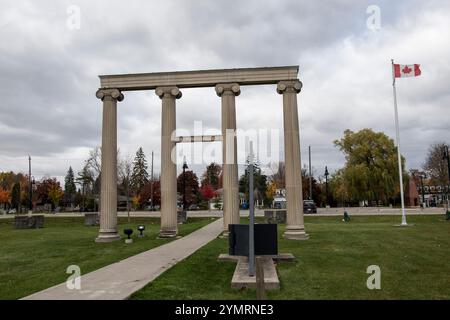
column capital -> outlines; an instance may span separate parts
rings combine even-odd
[[[182,97],[182,93],[177,86],[169,86],[167,87],[157,87],[155,90],[155,94],[158,96],[162,99],[171,97],[172,98],[179,99]]]
[[[215,90],[218,96],[220,97],[225,94],[229,94],[230,95],[232,94],[236,96],[239,96],[241,92],[240,89],[240,85],[237,83],[226,83],[222,84],[217,84],[215,88]]]
[[[292,92],[299,93],[301,90],[303,85],[301,81],[297,80],[293,80],[295,81],[280,81],[277,85],[277,91],[279,94],[283,94],[285,92]]]
[[[118,101],[122,101],[124,99],[124,95],[122,94],[120,90],[116,89],[99,89],[96,93],[96,97],[99,99],[104,100],[113,99]]]

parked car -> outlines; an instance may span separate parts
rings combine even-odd
[[[198,205],[196,204],[192,204],[188,207],[188,211],[189,210],[191,211],[198,210],[200,209]]]
[[[303,210],[305,214],[312,213],[317,213],[317,207],[314,201],[312,200],[304,200],[303,203]]]

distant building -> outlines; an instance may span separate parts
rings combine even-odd
[[[414,207],[414,206],[418,206],[422,203],[420,203],[418,189],[414,180],[415,179],[409,179],[409,182],[405,196],[405,206]]]
[[[283,187],[283,189],[276,189],[272,204],[272,208],[277,209],[286,209],[286,191]]]

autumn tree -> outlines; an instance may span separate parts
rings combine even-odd
[[[357,202],[360,200],[357,198],[352,198],[353,194],[351,196],[348,190],[344,175],[345,171],[341,169],[332,174],[329,180],[329,187],[331,195],[331,202],[334,202],[334,200],[342,206],[346,206],[347,203]],[[324,203],[325,203],[327,199],[323,199]],[[326,194],[325,197],[326,198]]]
[[[276,163],[272,163],[270,166],[271,173],[268,179],[271,182],[276,186],[276,189],[284,189],[285,187],[285,163],[280,161],[281,162]]]
[[[215,192],[213,188],[209,185],[205,185],[200,188],[199,191],[203,197],[204,198],[209,201],[210,200],[215,197]]]
[[[49,185],[48,195],[48,199],[50,200],[52,207],[52,211],[54,211],[56,206],[57,206],[64,195],[64,193],[58,181]]]
[[[277,185],[276,184],[274,181],[271,181],[270,183],[269,181],[266,192],[266,197],[268,200],[268,201],[272,202],[276,194]]]
[[[396,198],[399,192],[397,150],[393,140],[391,139],[382,132],[375,132],[370,129],[364,129],[357,132],[349,130],[344,130],[344,137],[339,140],[335,140],[334,144],[345,154],[346,162],[345,166],[339,174],[342,182],[340,183],[345,183],[346,193],[349,198],[353,200],[364,200],[387,203],[392,199]],[[407,174],[404,173],[405,181],[407,181]],[[402,157],[402,165],[405,161]]]
[[[199,206],[203,209],[210,209],[210,204],[212,199],[215,197],[216,193],[212,186],[208,185],[202,185],[199,190],[198,195],[198,200]]]
[[[149,179],[147,168],[148,168],[146,158],[141,146],[137,151],[133,163],[133,168],[131,176],[131,188],[134,194],[137,195],[141,192],[142,188],[146,185]]]
[[[439,142],[433,144],[429,147],[427,156],[423,167],[425,171],[430,184],[433,185],[448,185],[448,166],[447,161],[444,157],[444,150],[445,146],[449,147],[449,145],[443,142]]]
[[[185,190],[183,190],[183,173],[180,174],[177,179],[177,190],[182,197],[185,191],[186,194],[186,205],[189,206],[197,202],[199,188],[197,175],[192,171],[185,171]]]
[[[156,206],[161,204],[161,198],[160,181],[156,180],[147,182],[145,186],[142,189],[139,198],[138,204],[139,206],[143,206],[151,203],[151,199],[153,199],[153,206]]]
[[[9,191],[4,189],[1,186],[0,189],[0,205],[3,204],[5,211],[6,209],[7,204],[9,204],[11,195]]]
[[[213,162],[207,166],[206,171],[202,174],[201,183],[202,186],[208,185],[212,187],[215,191],[216,190],[220,188],[220,177],[222,170],[221,166],[220,165]]]
[[[44,204],[51,204],[52,210],[58,205],[60,200],[64,194],[60,185],[56,178],[43,178],[41,181],[37,182],[36,189],[34,192],[37,198],[39,203]]]

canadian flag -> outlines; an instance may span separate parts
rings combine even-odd
[[[421,75],[420,64],[407,65],[393,64],[394,68],[394,74],[395,78],[408,77],[413,77]]]

